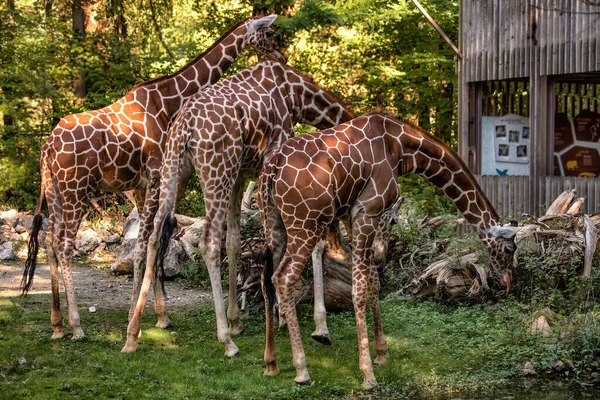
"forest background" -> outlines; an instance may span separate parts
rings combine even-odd
[[[289,58],[289,64],[313,77],[318,84],[338,94],[358,115],[380,107],[410,120],[452,146],[456,147],[456,74],[454,54],[411,1],[352,0],[336,1],[310,0],[181,0],[0,0],[0,205],[26,210],[34,208],[39,193],[39,157],[41,145],[62,116],[108,105],[127,93],[135,84],[160,76],[172,73],[206,49],[232,25],[250,16],[254,6],[266,6],[269,12],[281,15],[275,23],[278,42]],[[458,0],[421,0],[423,5],[455,43],[458,30]],[[246,50],[226,73],[228,77],[260,59],[256,53]],[[308,131],[309,127],[299,127],[298,132]]]

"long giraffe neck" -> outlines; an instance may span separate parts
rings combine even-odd
[[[286,81],[287,90],[293,103],[291,108],[298,117],[298,122],[311,125],[321,130],[335,126],[348,121],[356,117],[353,111],[348,108],[340,99],[315,84],[311,78],[296,70],[288,66],[282,65],[288,77]],[[290,79],[289,75],[294,75],[294,78]]]
[[[456,153],[443,143],[437,140],[423,131],[404,122],[400,122],[399,126],[401,130],[400,137],[402,160],[402,172],[413,172],[421,175],[438,187],[442,189],[446,195],[450,197],[469,223],[476,227],[481,237],[490,237],[491,229],[499,225],[499,218],[495,210],[480,187],[475,178]]]
[[[201,89],[218,81],[239,54],[247,45],[245,37],[250,19],[236,24],[208,49],[174,74],[149,81],[136,86],[129,94],[133,93],[137,90],[147,90],[150,96],[157,96],[164,100],[164,109],[169,116],[175,115],[181,108],[186,99]]]

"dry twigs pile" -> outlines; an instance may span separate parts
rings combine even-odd
[[[524,220],[521,224],[521,229],[516,236],[517,250],[515,254],[516,269],[519,270],[519,257],[525,254],[534,254],[541,260],[547,258],[555,261],[568,263],[574,260],[580,260],[583,267],[578,273],[589,280],[592,270],[592,262],[598,246],[598,229],[600,229],[600,213],[589,215],[583,214],[579,211],[584,203],[584,198],[576,198],[576,190],[566,190],[556,199],[544,215],[538,218],[524,214]],[[468,249],[463,252],[445,253],[440,256],[438,261],[428,266],[421,275],[414,279],[404,288],[404,292],[419,297],[433,295],[441,299],[456,299],[473,298],[483,295],[492,286],[497,286],[497,271],[491,271],[481,263],[477,254]],[[447,220],[433,219],[427,222],[434,227]]]

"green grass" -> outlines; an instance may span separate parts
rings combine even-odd
[[[313,325],[311,307],[301,306],[299,310],[309,370],[314,384],[306,387],[297,386],[293,381],[295,374],[291,361],[291,352],[286,330],[277,331],[277,347],[281,372],[278,377],[263,377],[264,317],[259,310],[245,319],[246,331],[235,340],[242,354],[232,359],[224,358],[222,346],[216,340],[215,319],[211,303],[173,310],[170,315],[174,326],[170,331],[152,328],[155,318],[152,312],[146,312],[143,319],[143,333],[138,351],[132,354],[120,354],[126,333],[127,311],[99,310],[95,313],[81,312],[86,338],[80,341],[66,339],[50,340],[49,296],[36,295],[24,299],[0,297],[0,399],[40,398],[49,399],[70,397],[135,399],[146,398],[192,399],[197,398],[221,399],[338,398],[410,398],[449,397],[492,390],[518,378],[522,361],[555,356],[545,342],[528,337],[515,307],[452,308],[429,302],[387,300],[382,302],[384,329],[390,348],[390,360],[387,365],[374,367],[380,386],[374,393],[364,393],[360,387],[362,376],[358,368],[355,322],[352,312],[329,315],[333,346],[323,346],[309,339]]]

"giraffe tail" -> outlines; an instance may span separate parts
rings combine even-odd
[[[157,250],[157,254],[154,267],[155,281],[156,284],[160,283],[163,292],[166,295],[164,284],[165,274],[164,265],[164,261],[168,248],[170,240],[177,225],[177,219],[170,212],[164,220],[160,234],[159,244]]]
[[[265,238],[267,240],[266,251],[259,253],[258,259],[259,263],[264,265],[263,274],[263,283],[262,288],[267,299],[269,309],[272,311],[276,302],[276,290],[273,284],[272,279],[275,269],[272,250],[268,243],[268,240],[271,234],[268,220],[273,217],[273,213],[278,213],[272,197],[273,179],[274,181],[277,171],[277,156],[274,156],[265,164],[259,180],[259,205],[262,209],[261,214]]]
[[[41,185],[40,196],[38,200],[32,225],[32,230],[28,244],[28,252],[23,275],[20,287],[22,292],[21,295],[26,296],[32,285],[36,267],[37,265],[37,257],[39,250],[39,243],[38,236],[43,224],[43,216],[41,212],[44,203],[46,199],[45,194],[44,180],[42,175],[42,181]]]
[[[274,306],[276,302],[276,290],[274,286],[272,281],[272,277],[274,273],[274,267],[273,256],[270,248],[267,244],[265,252],[259,252],[258,259],[264,264],[263,275],[263,290],[265,291],[268,301],[268,308],[272,311]]]

